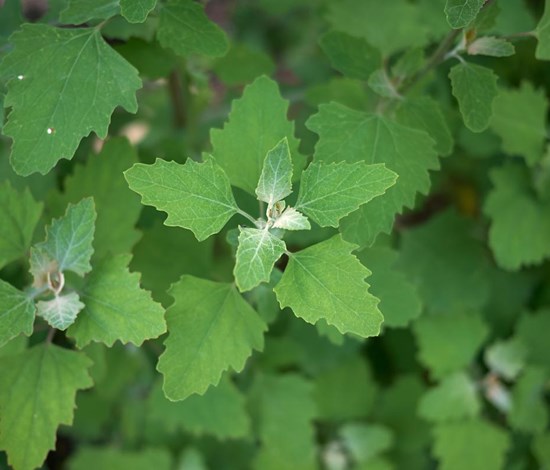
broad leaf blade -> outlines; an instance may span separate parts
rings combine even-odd
[[[544,13],[538,24],[536,28],[536,35],[538,42],[535,53],[535,57],[540,60],[550,60],[550,1],[546,0],[544,9]]]
[[[282,255],[286,249],[284,241],[271,234],[268,229],[240,228],[240,232],[238,240],[239,243],[236,254],[236,262],[234,270],[235,281],[238,287],[241,292],[249,291],[261,283],[269,281],[274,264]]]
[[[11,162],[16,172],[24,176],[37,172],[45,174],[62,158],[71,159],[81,139],[94,131],[101,139],[106,137],[111,115],[116,106],[121,106],[130,112],[137,112],[135,92],[142,86],[136,70],[105,43],[98,29],[61,29],[39,24],[26,24],[12,36],[13,50],[4,59],[0,67],[0,79],[9,80],[5,106],[13,107],[3,132],[14,140],[11,157]]]
[[[34,263],[38,259],[48,259],[54,262],[58,270],[62,272],[66,270],[74,272],[82,276],[91,270],[90,260],[93,253],[92,240],[93,242],[96,214],[93,198],[86,198],[75,204],[69,204],[65,215],[58,219],[54,219],[46,229],[46,240],[34,246],[31,261],[31,270],[37,280],[43,272],[40,264]]]
[[[209,20],[204,11],[204,7],[199,3],[192,1],[169,0],[167,4],[163,5],[160,14],[157,38],[162,46],[171,49],[179,55],[183,57],[196,53],[212,57],[223,56],[228,50],[228,41],[226,35],[216,24]]]
[[[44,318],[51,327],[61,330],[66,330],[70,325],[74,323],[79,312],[84,308],[84,304],[80,300],[78,294],[72,292],[65,295],[59,295],[50,300],[37,302],[36,307],[38,316]]]
[[[292,255],[281,280],[274,289],[281,307],[290,307],[295,315],[313,324],[324,318],[329,325],[335,326],[341,333],[351,332],[363,337],[378,335],[383,318],[377,307],[379,300],[368,292],[369,285],[363,280],[371,273],[351,253],[355,246],[342,240],[339,235],[313,246]]]
[[[173,468],[173,464],[171,456],[167,449],[159,448],[146,448],[136,451],[123,450],[116,448],[104,446],[93,447],[85,445],[79,447],[74,454],[70,456],[69,465],[70,470],[88,470],[92,468],[115,470],[150,470],[154,468],[156,470],[169,470]]]
[[[308,219],[302,214],[292,207],[287,207],[282,214],[278,217],[273,225],[273,228],[278,228],[288,230],[310,230],[311,226]]]
[[[445,7],[445,13],[450,26],[455,29],[463,28],[473,22],[486,1],[484,0],[447,0]]]
[[[382,194],[390,187],[394,185],[397,179],[397,175],[382,164],[369,165],[363,162],[349,164],[344,162],[338,163],[326,164],[322,163],[312,163],[302,174],[299,196],[296,205],[296,209],[306,214],[323,227],[329,226],[338,227],[340,219],[376,197]]]
[[[57,429],[62,424],[71,425],[77,390],[92,387],[92,381],[86,370],[93,364],[83,353],[60,348],[51,344],[40,344],[22,353],[1,358],[0,363],[0,413],[2,417],[0,421],[0,448],[6,451],[10,465],[19,470],[31,470],[41,465],[50,449],[54,449]]]
[[[211,235],[219,232],[227,222],[238,210],[233,196],[228,178],[220,166],[212,158],[201,164],[189,159],[184,165],[173,162],[157,159],[153,165],[137,164],[124,173],[131,189],[141,195],[143,204],[152,206],[167,213],[166,225],[183,227],[191,230],[200,242]]]
[[[35,228],[41,216],[43,204],[35,201],[28,190],[21,193],[13,188],[9,182],[5,182],[0,187],[0,268],[9,263],[23,256],[29,248]]]
[[[474,132],[481,132],[488,127],[493,111],[493,101],[498,94],[497,85],[497,77],[491,69],[479,65],[468,63],[460,63],[452,68],[449,75],[452,86],[452,92],[458,102],[460,111],[463,117],[465,126]]]
[[[233,101],[229,119],[223,129],[212,129],[211,134],[211,140],[213,148],[213,154],[220,166],[224,169],[233,185],[245,190],[251,194],[255,194],[255,189],[259,180],[266,154],[270,150],[285,137],[287,138],[294,169],[294,177],[298,178],[306,160],[298,152],[298,141],[294,136],[294,124],[287,120],[288,102],[281,97],[277,83],[263,75],[246,87],[241,98]]]
[[[63,23],[70,24],[81,24],[93,19],[107,19],[112,17],[119,13],[119,0],[69,0],[66,8],[60,13],[60,18]]]
[[[156,6],[157,0],[120,0],[120,6],[121,14],[131,23],[142,23],[146,20],[148,15]]]
[[[287,138],[285,137],[272,149],[266,155],[256,190],[257,199],[265,202],[271,206],[276,202],[282,200],[292,192],[292,162]]]
[[[157,368],[164,376],[164,391],[169,400],[182,400],[193,394],[204,394],[209,386],[219,383],[222,373],[229,368],[240,372],[254,349],[259,350],[263,349],[263,335],[266,325],[232,285],[203,280],[189,276],[183,276],[178,283],[174,284],[169,292],[174,298],[174,302],[167,312],[166,317],[168,325],[169,335],[165,342],[166,350],[160,357]]]
[[[81,300],[85,303],[85,308],[78,316],[76,321],[69,329],[67,334],[76,340],[77,345],[80,349],[93,341],[102,342],[108,346],[112,346],[116,340],[126,343],[130,342],[138,346],[148,339],[156,338],[166,331],[163,308],[151,299],[149,292],[141,289],[139,283],[139,273],[129,273],[127,266],[130,260],[130,255],[119,255],[107,259],[97,266],[87,278],[81,293]]]
[[[0,347],[9,341],[22,333],[29,337],[33,331],[33,326],[35,314],[35,307],[32,298],[4,281],[0,280]]]

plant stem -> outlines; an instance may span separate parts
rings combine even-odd
[[[169,89],[173,108],[173,121],[175,129],[182,129],[186,127],[187,123],[187,115],[185,107],[186,105],[185,94],[183,88],[184,84],[182,84],[182,74],[176,69],[170,73],[168,80]]]
[[[237,209],[237,213],[243,216],[253,223],[255,226],[257,222],[251,215],[250,215],[246,212],[240,209]]]
[[[50,330],[49,330],[46,338],[46,342],[47,344],[51,344],[57,331],[55,328],[50,328]]]

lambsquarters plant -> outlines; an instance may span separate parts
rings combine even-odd
[[[550,466],[548,415],[550,300],[550,154],[547,149],[548,71],[550,56],[550,6],[517,0],[327,0],[234,2],[181,0],[57,0],[31,23],[16,0],[5,0],[0,8],[0,100],[3,109],[0,145],[0,467],[17,469],[274,469],[463,469],[542,468]]]

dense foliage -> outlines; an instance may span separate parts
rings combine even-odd
[[[16,469],[239,469],[278,470],[413,469],[478,470],[550,468],[549,392],[550,360],[550,155],[547,126],[550,61],[550,1],[499,0],[51,0],[47,3],[4,0],[0,15],[0,467]]]

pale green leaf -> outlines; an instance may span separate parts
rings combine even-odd
[[[317,414],[312,396],[312,385],[301,376],[288,374],[279,376],[261,376],[256,386],[259,396],[259,436],[261,445],[253,464],[253,468],[257,470],[315,470],[317,466],[316,459],[315,432],[313,420]]]
[[[542,434],[548,426],[549,416],[547,405],[544,398],[548,379],[548,374],[543,368],[531,366],[525,369],[515,384],[512,391],[512,404],[508,417],[508,421],[511,427],[516,430],[534,434]]]
[[[83,353],[67,350],[51,344],[42,343],[17,355],[7,356],[0,359],[0,431],[0,448],[6,451],[9,463],[17,470],[31,470],[41,465],[49,451],[55,447],[57,427],[62,424],[68,425],[72,423],[75,404],[75,397],[77,390],[92,387],[92,381],[86,370],[93,364]]]
[[[310,230],[311,226],[308,219],[302,214],[292,207],[287,207],[279,217],[275,221],[272,228],[278,228],[288,230]]]
[[[191,230],[200,242],[211,235],[219,232],[227,222],[238,210],[231,189],[229,181],[223,170],[212,158],[202,163],[198,163],[190,159],[183,165],[174,162],[157,159],[153,165],[137,164],[124,173],[131,189],[141,195],[143,204],[153,206],[159,210],[166,212],[168,216],[165,221],[165,225],[183,227]]]
[[[445,7],[445,13],[450,26],[455,29],[464,28],[473,22],[485,3],[485,0],[447,0]]]
[[[285,137],[272,149],[268,151],[264,161],[262,171],[256,189],[256,195],[258,200],[266,202],[271,206],[276,202],[282,200],[292,192],[292,162],[287,138]]]
[[[502,147],[505,152],[511,155],[518,155],[524,157],[528,165],[533,166],[541,160],[547,138],[546,123],[546,118],[548,103],[543,89],[536,90],[529,82],[523,82],[519,89],[501,90],[494,103],[494,114],[491,120],[491,128],[502,140]]]
[[[493,102],[498,93],[497,84],[497,77],[491,69],[478,65],[470,63],[460,63],[452,68],[449,75],[452,87],[452,92],[458,102],[459,108],[466,126],[473,132],[481,132],[488,127],[493,111]]]
[[[356,111],[336,103],[332,103],[319,106],[319,113],[311,117],[307,122],[308,128],[319,134],[320,138],[315,148],[314,160],[328,163],[346,161],[352,163],[364,161],[369,164],[384,163],[388,169],[400,176],[395,185],[388,189],[385,194],[363,206],[341,222],[344,237],[362,246],[370,245],[381,231],[386,232],[390,231],[397,213],[401,212],[404,207],[413,207],[417,192],[426,194],[430,186],[429,170],[438,169],[439,165],[436,153],[433,148],[434,141],[424,132],[397,124],[385,117]]]
[[[290,307],[295,315],[310,323],[314,324],[321,319],[334,326],[342,333],[350,332],[364,337],[378,335],[383,318],[377,307],[379,300],[369,293],[369,285],[363,280],[371,274],[351,253],[355,246],[344,241],[339,235],[291,255],[281,280],[274,289],[281,307]]]
[[[507,433],[502,429],[489,422],[479,419],[452,423],[440,424],[434,428],[434,445],[433,452],[439,463],[438,468],[442,470],[464,470],[466,458],[468,470],[503,470],[507,450],[510,444],[510,439]]]
[[[81,24],[93,19],[107,19],[114,16],[119,13],[119,0],[69,0],[65,9],[61,11],[60,18],[63,23],[70,24]]]
[[[182,400],[195,393],[204,394],[210,385],[215,385],[219,383],[222,373],[230,367],[238,373],[243,369],[246,361],[253,351],[263,349],[263,334],[266,329],[266,325],[232,285],[204,280],[184,275],[168,292],[175,300],[166,313],[169,335],[165,342],[165,352],[160,356],[157,368],[164,376],[164,392],[170,400]]]
[[[35,307],[32,298],[6,282],[0,280],[0,347],[9,341],[22,333],[29,337],[33,331],[33,326],[35,314]]]
[[[226,35],[216,24],[209,20],[204,11],[204,7],[200,3],[192,1],[170,0],[161,7],[160,18],[157,34],[157,39],[163,47],[170,48],[177,54],[183,57],[193,54],[199,54],[214,57],[223,56],[228,50],[228,41]]]
[[[138,273],[130,273],[127,267],[130,260],[130,255],[118,255],[106,259],[94,269],[86,279],[83,287],[80,292],[81,301],[85,304],[85,308],[80,312],[74,324],[69,328],[67,335],[75,339],[77,346],[81,348],[93,341],[102,342],[109,346],[118,340],[124,343],[130,342],[139,347],[145,340],[155,338],[166,332],[166,325],[164,319],[164,309],[151,299],[150,293],[140,288]]]
[[[486,36],[474,40],[467,48],[467,53],[471,55],[482,55],[496,57],[505,57],[513,55],[515,52],[515,48],[513,44],[505,39],[491,36]]]
[[[40,285],[39,281],[45,272],[50,272],[44,269],[44,259],[54,263],[56,269],[62,272],[68,270],[82,276],[91,270],[90,260],[94,250],[92,244],[94,233],[96,215],[94,202],[92,198],[86,198],[75,204],[69,204],[64,216],[53,220],[50,225],[46,227],[46,240],[33,246],[31,257],[31,271],[35,278],[35,284]]]
[[[429,311],[436,313],[444,313],[461,312],[480,309],[488,302],[490,291],[490,278],[491,270],[485,247],[472,233],[476,226],[469,220],[461,217],[453,211],[446,211],[435,216],[425,223],[403,232],[400,256],[398,266],[417,288],[423,303]]]
[[[213,148],[213,154],[220,166],[224,169],[233,185],[245,190],[251,194],[255,194],[255,190],[261,174],[265,157],[270,150],[285,137],[287,138],[293,164],[295,180],[299,176],[306,160],[298,152],[298,141],[294,136],[294,124],[287,120],[288,102],[281,97],[277,83],[263,75],[246,87],[241,98],[233,101],[229,119],[223,129],[212,129],[211,134],[211,141]]]
[[[344,445],[350,452],[356,461],[361,462],[372,462],[373,459],[392,447],[394,443],[394,436],[392,431],[388,427],[377,424],[360,424],[350,423],[343,426],[339,432]]]
[[[497,263],[501,267],[510,270],[516,270],[523,266],[528,265],[538,264],[550,256],[550,217],[550,204],[539,200],[532,188],[532,177],[525,166],[509,163],[501,167],[493,169],[490,174],[494,188],[489,194],[484,205],[484,211],[491,221],[491,226],[489,232],[489,243]]]
[[[68,470],[89,470],[93,468],[109,470],[150,470],[154,468],[156,470],[169,470],[173,469],[171,456],[167,449],[155,448],[147,448],[137,451],[121,450],[117,448],[84,446],[78,448],[68,461]]]
[[[215,387],[210,387],[204,395],[193,395],[180,402],[172,402],[165,397],[160,383],[154,387],[148,400],[148,419],[173,432],[178,428],[197,435],[205,434],[214,436],[220,439],[234,439],[247,437],[250,432],[250,419],[247,413],[245,398],[229,378],[225,378]]]
[[[441,378],[448,374],[462,369],[468,366],[474,358],[489,333],[489,329],[478,314],[463,314],[422,316],[412,325],[418,345],[418,358],[425,366],[429,368],[434,378]]]
[[[427,44],[430,33],[430,30],[421,10],[415,5],[405,0],[395,0],[384,2],[377,0],[340,0],[331,2],[330,1],[326,17],[333,29],[344,32],[353,36],[364,38],[370,44],[382,52],[382,56],[388,56],[400,50],[412,47],[421,47]]]
[[[542,17],[537,25],[536,30],[536,36],[538,41],[535,53],[535,57],[540,60],[550,60],[550,0],[545,1],[544,13]]]
[[[0,67],[0,79],[9,80],[8,91],[4,105],[13,107],[2,132],[14,140],[12,147],[11,162],[16,173],[26,176],[34,172],[47,173],[61,158],[72,159],[81,139],[94,131],[101,139],[106,137],[112,112],[118,105],[130,112],[137,112],[137,103],[135,93],[142,85],[135,69],[104,42],[99,30],[90,28],[62,29],[40,24],[26,24],[12,36],[13,49],[4,59]]]
[[[136,150],[130,144],[127,140],[120,138],[113,138],[106,141],[99,154],[90,154],[85,165],[76,165],[73,174],[64,179],[64,190],[62,194],[56,193],[48,201],[48,207],[50,211],[60,213],[70,202],[75,203],[88,196],[93,196],[97,217],[95,224],[93,261],[100,260],[108,254],[120,254],[130,252],[140,236],[140,232],[135,229],[142,207],[140,203],[139,196],[130,190],[122,173],[138,161]]]
[[[61,330],[66,330],[70,325],[74,323],[79,312],[84,308],[84,304],[81,302],[77,293],[72,292],[64,295],[56,295],[53,299],[44,301],[42,300],[36,303],[36,314],[46,320],[48,324],[54,328]]]
[[[492,372],[497,374],[506,380],[513,381],[525,366],[527,353],[527,348],[519,338],[514,338],[506,341],[497,341],[485,350],[485,362]]]
[[[157,0],[120,0],[120,8],[122,16],[126,18],[130,23],[142,23],[146,20],[148,15],[156,6]]]
[[[368,84],[371,89],[378,95],[382,97],[394,99],[400,99],[402,98],[399,94],[390,78],[384,69],[378,69],[371,73],[368,79]]]
[[[30,245],[35,228],[41,216],[43,205],[34,200],[28,189],[20,192],[13,188],[8,181],[0,185],[0,268],[13,261],[23,256],[27,251]]]
[[[399,176],[392,171],[387,169],[384,164],[368,164],[364,162],[350,163],[343,162],[326,164],[322,162],[318,163],[313,162],[309,165],[302,175],[298,199],[296,203],[296,209],[306,214],[323,227],[329,226],[338,227],[340,219],[377,197],[385,193],[387,189],[394,185]]]
[[[373,272],[369,279],[370,291],[374,296],[380,299],[379,308],[384,318],[384,327],[406,327],[412,320],[420,315],[422,304],[415,287],[396,266],[399,256],[394,250],[384,247],[374,247],[363,250],[358,256],[359,260]]]
[[[372,72],[380,67],[381,63],[381,57],[379,51],[368,44],[363,38],[355,37],[340,31],[330,31],[321,37],[319,44],[335,69],[347,76],[351,78],[356,78],[362,80],[367,80]]]
[[[398,122],[406,126],[418,129],[424,131],[434,139],[436,143],[436,150],[441,156],[446,156],[451,154],[453,147],[453,138],[445,117],[437,101],[427,96],[408,98],[401,102],[396,114]]]
[[[239,228],[240,231],[238,240],[239,244],[236,254],[236,262],[234,270],[235,281],[237,286],[241,292],[249,291],[261,283],[269,281],[274,264],[282,255],[286,249],[284,241],[271,234],[267,228],[263,229],[249,228]]]
[[[476,386],[470,378],[464,372],[458,372],[444,378],[440,384],[425,393],[419,403],[418,414],[423,418],[431,422],[439,423],[437,422],[458,421],[467,418],[474,418],[479,414],[481,406],[480,398],[477,391]]]
[[[319,418],[326,420],[339,421],[365,418],[369,416],[374,406],[378,391],[378,387],[366,362],[360,356],[352,356],[347,359],[340,359],[336,366],[329,368],[318,375],[315,380],[314,397],[318,410]]]

